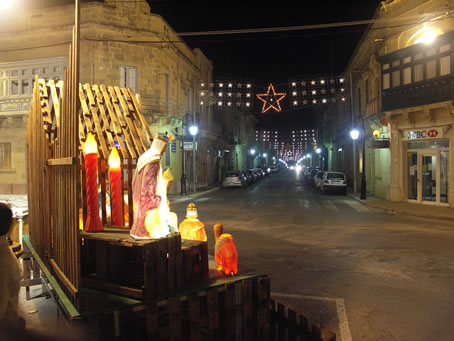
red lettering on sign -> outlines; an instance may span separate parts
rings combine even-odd
[[[427,132],[427,136],[432,138],[437,136],[438,135],[438,131],[436,130],[430,130]]]

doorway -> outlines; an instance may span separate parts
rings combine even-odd
[[[449,154],[447,150],[407,150],[407,197],[408,201],[428,204],[448,205],[448,160]]]

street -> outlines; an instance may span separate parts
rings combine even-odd
[[[347,195],[325,195],[303,181],[303,176],[291,170],[282,171],[244,189],[229,189],[213,191],[194,200],[198,208],[199,218],[205,225],[208,236],[209,254],[213,254],[214,248],[213,225],[218,222],[224,224],[224,233],[232,233],[239,255],[239,262],[242,266],[270,275],[272,297],[335,332],[341,341],[358,340],[388,341],[399,340],[423,341],[432,340],[452,340],[454,333],[452,318],[454,314],[454,227],[451,221],[438,221],[401,215],[392,215],[366,206]],[[171,204],[180,221],[184,219],[185,209],[190,200],[179,200]]]

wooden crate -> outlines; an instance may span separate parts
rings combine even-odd
[[[145,302],[145,311],[148,340],[160,340],[164,341],[187,340],[268,340],[269,332],[269,316],[270,282],[266,275],[256,274],[247,274],[231,277],[225,277],[220,275],[183,292],[160,301],[151,301]]]
[[[126,296],[148,300],[158,297],[165,297],[200,277],[207,275],[208,271],[208,249],[207,242],[183,241],[178,233],[156,240],[135,240],[129,236],[129,232],[116,229],[107,229],[103,232],[95,233],[81,232],[81,263],[82,285]]]

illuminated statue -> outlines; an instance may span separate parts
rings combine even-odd
[[[233,242],[233,237],[229,234],[223,233],[223,226],[220,224],[214,224],[215,248],[215,262],[217,267],[219,271],[225,275],[236,275],[238,271],[238,254],[235,246]]]
[[[134,239],[156,239],[164,237],[173,231],[177,231],[177,219],[176,214],[170,211],[167,196],[167,190],[173,178],[169,170],[163,171],[160,162],[161,157],[164,153],[169,140],[168,136],[157,136],[153,141],[151,147],[139,157],[133,179],[132,185],[134,205],[134,219],[130,234]]]
[[[196,205],[194,203],[190,203],[187,207],[186,212],[186,219],[181,222],[179,228],[182,239],[189,240],[203,241],[207,241],[207,236],[205,230],[204,225],[198,218],[198,214]]]

